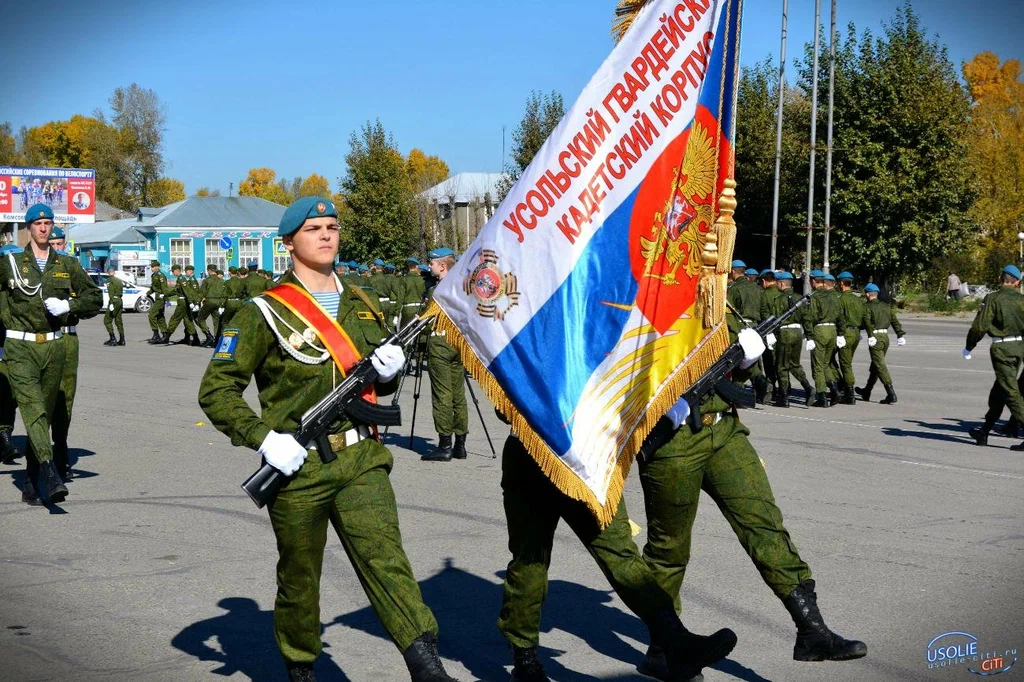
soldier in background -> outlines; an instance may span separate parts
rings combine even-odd
[[[153,335],[148,342],[152,344],[169,344],[165,314],[165,307],[167,296],[171,294],[166,276],[160,271],[161,265],[158,260],[151,260],[152,273],[150,290],[148,294],[153,302],[149,312],[148,319]]]
[[[863,327],[867,330],[869,351],[871,361],[868,380],[864,388],[856,390],[862,400],[869,401],[872,390],[876,381],[881,380],[886,392],[886,397],[879,404],[892,404],[897,402],[897,398],[885,359],[890,344],[888,331],[890,326],[897,333],[897,346],[905,345],[905,334],[890,303],[878,300],[879,288],[876,284],[869,283],[864,290],[867,301],[864,312]],[[1006,366],[1013,364],[1012,379],[1009,383],[1015,388],[1022,355],[1015,355],[1016,363],[1007,362]],[[968,336],[968,348],[973,348],[984,334],[984,330],[974,338],[970,335],[975,331],[973,326]],[[1010,351],[1024,350],[1018,333],[1015,340],[1011,335]],[[1019,317],[1020,300],[1015,302],[1019,312],[1009,314]],[[997,374],[1003,365],[999,364],[997,368]],[[992,364],[997,365],[994,355]],[[1024,400],[1019,406],[1024,409]],[[1020,401],[1019,391],[1016,398]],[[1019,270],[1016,278],[1019,282]]]
[[[735,343],[739,331],[744,328],[756,326],[760,322],[761,310],[761,288],[746,276],[747,266],[742,260],[733,260],[731,274],[732,281],[728,287],[726,321],[730,334],[730,340]],[[753,384],[756,402],[762,405],[765,401],[768,383],[763,371],[759,364],[750,372],[750,379]]]
[[[104,315],[104,325],[109,335],[109,340],[104,343],[105,346],[125,346],[123,318],[123,301],[124,283],[116,275],[116,270],[112,265],[107,272],[108,276],[107,285],[108,303]],[[115,340],[114,329],[115,324],[118,332],[118,338]]]
[[[216,340],[207,326],[207,319],[212,317],[212,327],[215,334],[219,334],[221,313],[223,312],[226,299],[225,285],[215,264],[208,264],[207,275],[200,288],[200,293],[203,300],[197,319],[199,329],[206,335],[202,347],[214,347]]]
[[[825,273],[816,269],[810,272],[810,279],[813,290],[807,310],[804,317],[804,329],[807,350],[811,355],[811,368],[816,398],[812,405],[823,408],[829,406],[825,392],[828,387],[830,361],[836,346],[836,324],[839,312],[838,300],[825,287]]]
[[[839,298],[839,317],[837,323],[837,347],[841,336],[845,342],[837,351],[841,393],[842,391],[841,403],[851,405],[856,404],[855,391],[855,379],[853,364],[855,352],[859,344],[864,315],[865,301],[853,291],[854,277],[849,271],[842,271],[837,278],[841,292]]]
[[[814,402],[816,397],[814,388],[807,378],[801,363],[803,340],[803,325],[799,322],[791,322],[782,326],[778,334],[778,340],[774,349],[775,353],[780,400],[776,404],[780,407],[789,408],[790,377],[796,378],[805,391],[805,403],[808,407]],[[786,298],[773,302],[773,310],[778,314],[792,306],[799,297],[792,289],[794,279],[791,273],[783,271],[776,274],[777,286]]]

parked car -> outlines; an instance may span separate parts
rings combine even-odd
[[[148,296],[148,288],[137,285],[134,278],[131,274],[118,270],[114,275],[124,283],[123,304],[124,311],[133,311],[147,314],[154,302]],[[109,305],[109,299],[107,293],[107,282],[109,278],[108,274],[89,272],[89,277],[103,290],[103,305],[104,309]]]

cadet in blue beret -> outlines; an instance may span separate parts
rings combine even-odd
[[[745,277],[752,283],[756,284],[759,277],[758,271],[754,268],[748,268],[744,272]]]
[[[792,273],[783,270],[776,273],[776,280],[784,280],[792,282],[793,281],[793,277]]]
[[[854,278],[850,272],[844,271],[839,274],[839,317],[837,321],[837,358],[839,369],[839,388],[842,394],[841,403],[851,405],[856,405],[855,390],[856,381],[853,366],[854,355],[859,344],[865,308],[864,300],[853,291]]]
[[[372,265],[379,267],[383,267],[385,263],[384,262],[381,258],[377,258],[373,261]]]
[[[886,397],[879,404],[892,404],[898,402],[891,377],[887,367],[885,357],[890,345],[889,328],[896,332],[897,338],[896,346],[905,346],[904,332],[893,308],[889,303],[878,300],[879,288],[872,283],[864,288],[866,300],[862,327],[866,330],[871,361],[868,380],[863,389],[856,389],[862,400],[869,401],[871,392],[876,381],[881,380],[886,392]],[[1019,294],[1014,290],[1015,319],[1021,319]],[[1024,344],[1016,341],[1019,353],[1017,362],[1024,358]],[[1014,365],[1012,385],[1017,386],[1016,365]],[[1024,402],[1020,402],[1020,407],[1024,409]],[[1020,396],[1018,388],[1018,401]]]
[[[455,255],[452,249],[445,247],[440,247],[433,250],[428,253],[428,257],[431,261],[451,256],[455,260]]]
[[[402,653],[414,681],[451,682],[438,656],[436,619],[425,605],[402,544],[394,491],[388,479],[394,456],[373,436],[373,425],[339,414],[328,444],[339,455],[331,462],[323,462],[316,448],[308,449],[291,435],[304,412],[323,398],[337,384],[340,374],[330,354],[323,352],[324,325],[301,319],[287,306],[264,293],[243,304],[208,365],[199,390],[199,403],[212,424],[237,444],[256,450],[265,462],[290,478],[267,508],[279,553],[273,625],[276,641],[287,666],[289,680],[314,680],[314,664],[322,649],[319,614],[321,573],[328,529],[333,525],[356,575],[384,628]],[[379,397],[393,392],[406,357],[400,347],[382,342],[388,334],[373,296],[354,286],[339,285],[332,268],[339,244],[339,226],[330,200],[314,197],[300,200],[287,209],[279,230],[293,267],[280,280],[301,290],[295,294],[314,299],[347,334],[343,342],[356,356],[369,357],[378,376],[374,386]],[[260,407],[254,410],[242,394],[252,382],[258,390]]]
[[[829,406],[829,395],[833,405],[838,403],[840,396],[838,384],[838,368],[831,363],[837,348],[837,324],[839,317],[839,298],[832,285],[826,286],[825,273],[819,269],[814,269],[809,273],[813,290],[804,318],[804,329],[807,349],[811,357],[811,368],[814,385],[814,392],[809,398],[808,404],[823,408]]]
[[[744,261],[736,259],[732,261],[731,268],[736,269],[734,268],[739,268],[746,269],[747,267]]]
[[[418,259],[419,258],[417,258],[413,256],[409,256],[406,260],[407,264],[411,263],[417,265],[418,267],[420,263]]]
[[[761,306],[762,288],[756,283],[757,271],[752,269],[754,276],[747,276],[748,269],[743,261],[735,260],[730,274],[731,281],[727,291],[727,300],[730,305],[726,311],[726,319],[731,341],[735,342],[740,331],[746,327],[755,326],[761,319]],[[758,361],[750,370],[749,376],[754,388],[755,400],[763,404],[767,394],[768,382],[763,370],[762,363]],[[742,385],[747,382],[736,382]]]
[[[390,263],[385,263],[384,268],[385,272],[393,272],[396,270],[396,266],[394,264]]]
[[[43,203],[37,203],[29,208],[25,215],[24,221],[26,225],[28,225],[38,220],[54,220],[54,215],[52,209],[47,205]]]
[[[854,276],[848,271],[843,271],[836,277],[840,281],[848,280],[852,282],[854,280]]]

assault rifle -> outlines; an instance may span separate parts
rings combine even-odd
[[[705,396],[713,392],[717,393],[727,402],[743,407],[753,407],[753,396],[726,378],[732,371],[739,367],[744,358],[744,350],[738,341],[730,345],[708,370],[684,392],[682,398],[686,400],[690,408],[687,422],[693,433],[698,433],[702,428],[702,416],[700,412],[700,403]],[[646,458],[671,439],[675,432],[669,419],[661,418],[643,443],[638,457]],[[793,303],[787,310],[778,315],[767,318],[754,328],[763,339],[769,334],[773,334],[811,300],[809,295],[804,295]]]
[[[378,375],[370,360],[370,356],[366,356],[350,369],[342,383],[301,417],[298,429],[292,436],[303,448],[314,444],[322,462],[326,464],[337,459],[328,438],[328,430],[331,424],[346,414],[357,423],[389,426],[401,426],[401,411],[397,405],[386,406],[371,403],[361,398],[362,391],[377,380]],[[260,509],[273,499],[288,477],[269,464],[264,463],[262,467],[245,481],[241,487]],[[404,347],[416,339],[432,318],[418,318],[396,333],[383,341],[381,345],[392,344]]]

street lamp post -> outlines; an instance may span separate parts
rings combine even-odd
[[[1019,241],[1019,263],[1024,263],[1024,232],[1018,232],[1017,237]]]

